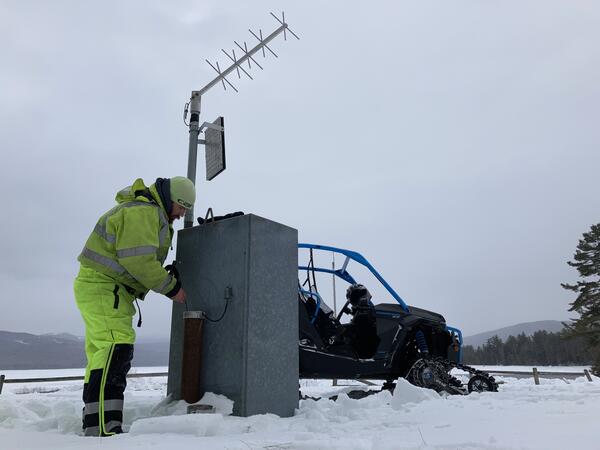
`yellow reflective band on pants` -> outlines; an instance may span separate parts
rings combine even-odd
[[[132,326],[132,318],[135,313],[134,298],[126,289],[107,276],[88,268],[82,267],[74,285],[75,300],[86,326],[85,347],[87,362],[85,376],[83,398],[85,404],[83,422],[85,435],[108,435],[121,432],[123,401],[123,394],[126,384],[126,377],[133,355],[133,344],[135,340],[135,332]]]

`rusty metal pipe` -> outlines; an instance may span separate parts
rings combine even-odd
[[[183,354],[182,365],[181,391],[182,397],[187,403],[194,403],[198,402],[204,393],[201,386],[202,348],[202,334],[205,315],[203,311],[186,311],[183,313],[184,327]]]

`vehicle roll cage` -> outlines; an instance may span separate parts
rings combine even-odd
[[[347,270],[347,266],[351,260],[356,262],[367,268],[385,288],[394,299],[395,299],[405,312],[409,313],[409,308],[403,300],[369,262],[367,259],[357,252],[349,250],[334,247],[315,244],[299,243],[298,246],[299,249],[303,248],[307,249],[328,251],[344,255],[345,259],[340,269],[335,270],[328,268],[303,266],[299,266],[297,270],[302,270],[320,272],[332,274],[351,284],[356,284],[356,280],[352,276]],[[305,291],[304,294],[313,296],[313,292]],[[316,300],[320,303],[320,297]]]
[[[388,292],[397,302],[405,312],[410,313],[409,307],[399,295],[369,262],[366,258],[359,253],[354,251],[323,245],[304,243],[299,243],[298,248],[303,249],[329,251],[338,254],[345,255],[345,260],[340,269],[335,269],[310,266],[298,266],[298,271],[317,272],[332,274],[351,284],[356,284],[356,280],[352,276],[346,269],[350,261],[354,261],[367,268],[384,287]],[[299,293],[316,298],[316,307],[315,312],[311,318],[311,324],[315,322],[322,300],[320,294],[309,290],[305,290],[299,287]],[[459,361],[462,361],[462,349],[463,339],[461,330],[454,327],[446,326],[446,330],[453,334],[457,337],[459,346]]]

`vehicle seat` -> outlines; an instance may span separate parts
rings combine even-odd
[[[311,316],[309,316],[308,308],[300,295],[299,297],[299,337],[300,341],[307,340],[318,349],[323,349],[325,346],[323,341],[315,326],[311,322]],[[312,310],[314,312],[314,306]]]
[[[312,297],[306,298],[299,296],[300,310],[300,322],[303,328],[314,330],[319,337],[324,347],[328,347],[335,344],[340,340],[340,336],[344,333],[344,328],[339,322],[332,311],[325,303],[321,303],[318,311],[315,320],[311,323],[316,307],[316,302]]]

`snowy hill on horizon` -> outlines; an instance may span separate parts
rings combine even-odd
[[[0,331],[0,370],[12,370],[82,368],[86,366],[86,360],[84,348],[84,338],[66,333],[53,333],[38,335],[28,333],[4,331]],[[168,340],[159,342],[138,342],[135,347],[133,365],[138,366],[167,366],[169,349]]]
[[[84,350],[84,338],[66,333],[50,333],[39,335],[28,333],[4,331],[0,330],[0,369],[11,370],[80,368],[86,366],[86,360]],[[552,320],[539,321],[522,323],[465,337],[464,344],[476,347],[484,345],[491,336],[497,335],[504,341],[511,335],[516,336],[523,333],[529,336],[539,330],[554,332],[562,330],[563,326],[560,321]],[[133,366],[167,366],[169,347],[168,339],[157,339],[153,341],[141,340],[136,343],[135,348]]]
[[[84,349],[84,338],[66,333],[50,333],[39,335],[28,333],[4,331],[0,330],[0,369],[7,370],[52,369],[80,368],[86,365]],[[483,345],[491,336],[498,335],[504,342],[508,336],[523,333],[530,335],[539,330],[545,330],[549,332],[557,332],[563,329],[562,322],[553,320],[528,322],[481,333],[464,338],[464,344],[476,347]],[[169,343],[167,338],[161,339],[157,338],[153,340],[139,340],[135,346],[133,366],[164,366],[168,364]]]
[[[531,336],[537,331],[543,330],[545,331],[554,333],[559,332],[564,328],[562,322],[555,320],[544,320],[542,321],[527,322],[505,327],[498,329],[480,333],[470,336],[464,338],[464,345],[470,345],[476,348],[485,344],[487,340],[496,335],[504,341],[510,336],[517,336],[523,332],[526,336]]]

